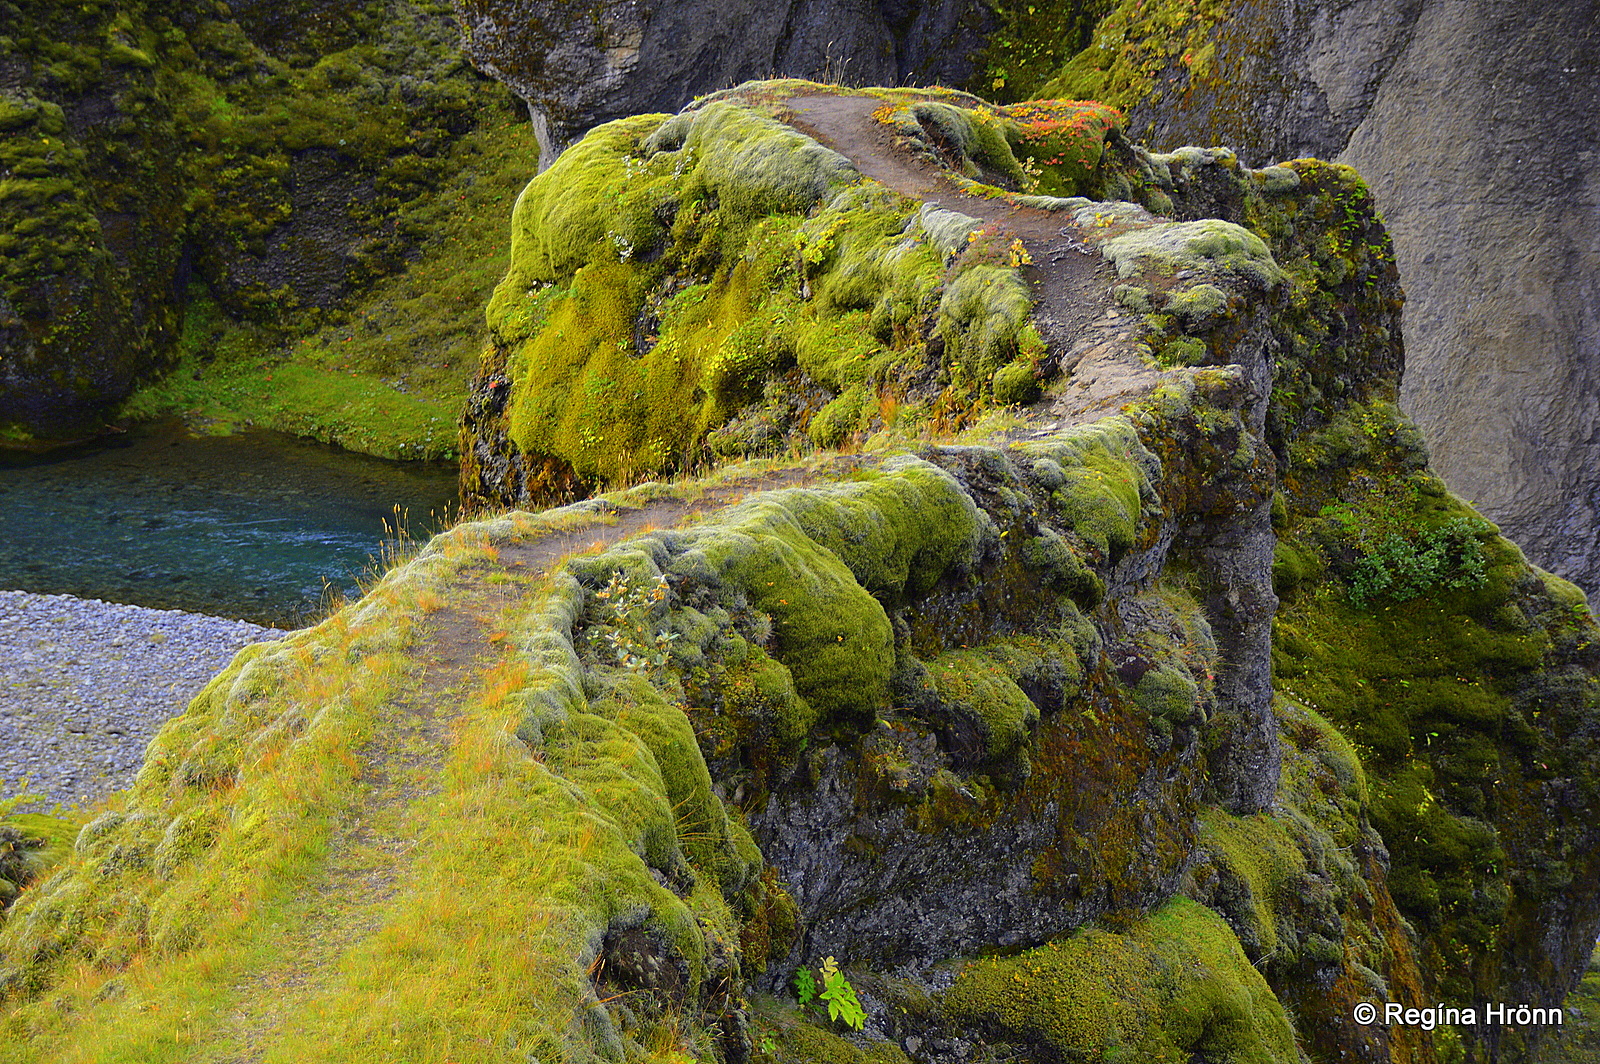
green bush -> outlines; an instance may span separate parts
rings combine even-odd
[[[1421,532],[1413,537],[1390,534],[1358,560],[1349,578],[1350,596],[1359,607],[1382,597],[1403,603],[1435,590],[1467,590],[1481,588],[1486,581],[1485,556],[1477,537],[1483,523],[1467,518],[1457,518],[1437,528]]]

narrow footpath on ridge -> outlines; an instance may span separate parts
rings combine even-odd
[[[1146,364],[1134,350],[1139,318],[1114,304],[1109,295],[1116,274],[1096,250],[1078,239],[1070,215],[971,194],[959,188],[931,162],[911,155],[895,143],[895,133],[872,116],[884,101],[871,96],[809,95],[784,100],[788,124],[846,157],[864,176],[906,196],[975,217],[1001,237],[1020,239],[1033,261],[1021,271],[1032,288],[1036,304],[1033,319],[1061,376],[1046,384],[1043,398],[1022,412],[1030,427],[1023,435],[1046,435],[1062,427],[1098,420],[1148,392],[1159,381],[1160,371]]]
[[[463,572],[411,652],[419,662],[418,681],[385,707],[376,738],[355,754],[362,766],[362,797],[335,828],[326,865],[306,888],[305,919],[288,936],[282,957],[235,987],[240,1006],[213,1045],[216,1064],[257,1064],[290,1018],[328,984],[341,955],[381,927],[386,906],[401,888],[417,835],[410,809],[436,793],[450,741],[450,725],[509,650],[502,623],[567,555],[600,550],[633,534],[672,525],[735,503],[748,494],[823,479],[804,470],[790,470],[716,485],[689,502],[673,498],[615,512],[615,524],[545,535],[500,547],[496,561]],[[1024,427],[1010,437],[1043,436],[1106,416],[1150,391],[1161,375],[1135,352],[1138,318],[1116,307],[1109,295],[1116,275],[1096,250],[1080,240],[1069,215],[965,193],[936,166],[897,147],[893,133],[872,116],[883,101],[869,96],[814,95],[785,101],[788,123],[849,159],[861,174],[900,194],[972,216],[1002,239],[1021,239],[1033,262],[1022,270],[1037,300],[1033,317],[1059,373],[1039,401],[1022,411]]]
[[[440,794],[453,724],[494,680],[497,666],[514,653],[507,624],[567,556],[598,551],[631,536],[692,520],[736,503],[751,494],[828,479],[829,472],[789,469],[729,478],[686,497],[659,499],[638,507],[606,506],[605,517],[612,523],[541,534],[498,544],[492,559],[465,567],[452,581],[449,593],[408,648],[413,680],[379,710],[373,739],[351,753],[358,767],[359,796],[334,827],[322,868],[301,888],[298,918],[282,929],[282,952],[268,965],[248,973],[232,987],[235,1009],[207,1037],[199,1059],[212,1064],[259,1064],[308,1003],[330,988],[341,957],[381,929],[388,911],[409,878],[408,870],[422,831],[417,805]],[[829,465],[840,476],[859,463],[847,456]]]
[[[382,929],[408,884],[421,834],[418,810],[440,794],[454,726],[515,652],[506,630],[567,556],[596,551],[643,531],[680,524],[736,503],[750,494],[848,476],[864,459],[842,456],[794,469],[730,474],[681,494],[632,506],[601,503],[604,522],[569,531],[545,531],[498,544],[485,558],[462,569],[407,649],[410,679],[379,711],[369,742],[352,752],[359,790],[355,801],[333,827],[326,858],[303,886],[274,958],[234,979],[220,1023],[198,1035],[194,1059],[212,1064],[257,1064],[274,1053],[311,1003],[334,988],[343,958]],[[847,157],[864,176],[908,197],[971,215],[1002,239],[1021,239],[1033,262],[1022,270],[1036,298],[1034,318],[1059,374],[1008,437],[1040,436],[1103,417],[1151,390],[1161,375],[1135,353],[1138,318],[1116,307],[1108,295],[1115,276],[1096,250],[1083,243],[1069,216],[964,193],[931,163],[909,155],[871,114],[882,102],[871,97],[818,95],[787,100],[791,125]]]

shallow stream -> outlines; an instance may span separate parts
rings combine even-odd
[[[352,594],[363,574],[372,574],[396,524],[418,539],[439,528],[458,498],[454,465],[392,462],[280,434],[253,430],[228,437],[190,437],[177,423],[139,427],[125,434],[38,456],[0,452],[0,589],[72,595],[296,627],[317,615],[334,594]]]

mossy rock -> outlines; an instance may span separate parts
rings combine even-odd
[[[1045,344],[1031,322],[1032,295],[1017,266],[970,241],[976,220],[914,202],[862,178],[844,158],[760,111],[758,83],[696,103],[677,116],[639,116],[597,127],[526,188],[513,215],[512,264],[486,311],[495,347],[482,369],[485,387],[510,385],[502,425],[473,427],[468,449],[500,446],[483,435],[503,431],[509,450],[568,468],[588,486],[685,467],[710,450],[727,457],[789,447],[836,446],[941,413],[964,424],[988,406],[1028,402],[1037,395]],[[1004,117],[940,102],[975,150],[1008,157]],[[773,83],[773,91],[796,92],[803,84]]]
[[[1292,1064],[1300,1060],[1290,1019],[1262,977],[1248,961],[1228,925],[1210,909],[1180,897],[1119,932],[1088,929],[1013,957],[975,961],[965,967],[938,1002],[950,1021],[984,1032],[990,1037],[1047,1052],[1057,1059],[1188,1061],[1196,1056],[1231,1064]]]
[[[1198,221],[1161,223],[1115,236],[1101,245],[1102,251],[1124,279],[1148,271],[1171,277],[1185,271],[1240,280],[1265,290],[1285,279],[1266,243],[1252,232],[1236,224],[1215,219],[1203,219]],[[1185,314],[1209,316],[1225,303],[1220,290],[1213,285],[1190,289],[1180,301],[1180,308]]]

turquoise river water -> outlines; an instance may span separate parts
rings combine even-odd
[[[124,434],[43,455],[0,454],[0,507],[5,515],[0,542],[0,588],[75,596],[210,614],[292,627],[316,617],[335,594],[353,594],[362,575],[371,575],[396,525],[419,539],[440,526],[456,504],[456,470],[452,465],[390,462],[275,433],[253,431],[222,437],[190,437],[176,424],[139,427]]]

